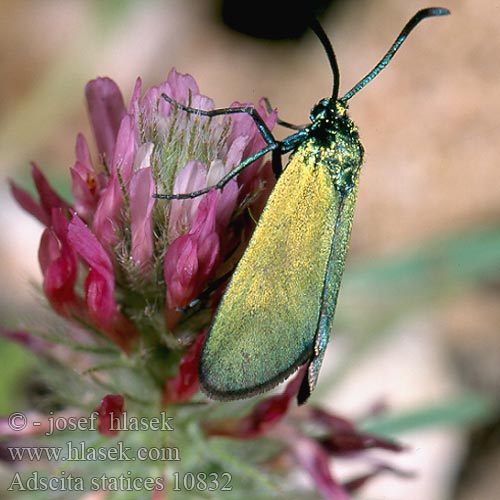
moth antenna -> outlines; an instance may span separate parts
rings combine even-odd
[[[332,72],[333,78],[332,99],[336,100],[338,99],[340,84],[340,73],[338,64],[336,56],[331,43],[328,37],[319,22],[316,18],[312,18],[310,22],[310,26],[320,41],[324,48],[328,58]]]
[[[363,88],[381,72],[386,67],[410,33],[423,19],[430,17],[443,16],[451,14],[449,10],[445,8],[427,8],[419,11],[410,19],[385,55],[375,67],[360,81],[339,100],[346,102],[350,99]]]

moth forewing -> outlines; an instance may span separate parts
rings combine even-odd
[[[209,396],[220,399],[245,398],[274,387],[305,362],[309,365],[299,391],[298,400],[302,404],[314,389],[332,325],[349,242],[363,153],[356,126],[347,116],[347,102],[377,76],[388,64],[411,32],[425,18],[450,15],[449,9],[433,7],[419,10],[407,23],[389,49],[375,67],[339,99],[340,72],[333,48],[324,30],[316,20],[311,20],[311,26],[325,49],[333,75],[332,96],[321,100],[310,112],[311,124],[304,128],[291,127],[299,131],[279,142],[253,107],[233,107],[204,111],[177,103],[184,111],[210,117],[243,113],[253,119],[267,146],[246,159],[223,177],[217,184],[189,193],[154,196],[167,199],[193,198],[207,193],[213,188],[221,189],[245,168],[268,152],[273,151],[273,172],[278,176],[281,171],[281,154],[292,152],[289,164],[277,182],[246,251],[237,267],[212,323],[202,351],[199,369],[200,385]],[[170,103],[175,102],[165,94],[161,96]]]
[[[272,388],[304,363],[310,363],[306,384],[312,390],[316,380],[331,326],[350,233],[351,222],[363,152],[355,126],[346,115],[346,106],[336,102],[334,115],[321,130],[311,130],[309,139],[298,147],[272,193],[245,254],[236,269],[211,326],[202,353],[200,367],[201,388],[212,397],[226,399],[246,397]]]

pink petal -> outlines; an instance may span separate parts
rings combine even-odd
[[[45,294],[53,308],[60,314],[66,316],[79,313],[82,305],[74,290],[77,278],[77,265],[76,256],[68,240],[68,222],[61,208],[52,210],[52,228],[47,228],[42,235],[39,250],[39,260],[43,275],[43,286]]]
[[[190,106],[195,109],[208,110],[213,109],[214,103],[212,99],[199,93],[199,88],[195,80],[191,75],[179,73],[173,67],[167,77],[167,82],[170,86],[172,92],[171,97],[178,102]]]
[[[117,231],[121,228],[122,222],[122,210],[124,205],[121,181],[126,189],[131,178],[134,159],[135,149],[133,122],[131,115],[127,115],[123,118],[118,134],[113,159],[111,175],[107,186],[101,194],[94,216],[93,225],[93,229],[99,240],[108,248],[116,244],[118,240]]]
[[[120,312],[114,297],[115,281],[112,263],[107,253],[95,236],[76,214],[69,225],[69,239],[74,249],[88,265],[90,269],[85,282],[86,300],[90,317],[97,327],[101,329],[112,341],[127,353],[132,343],[138,335],[131,321]]]
[[[108,78],[99,78],[89,82],[85,89],[85,93],[88,105],[89,116],[91,122],[98,151],[109,165],[112,158],[116,139],[122,119],[126,112],[122,95],[118,87],[114,81]]]
[[[214,101],[210,98],[203,95],[194,95],[191,102],[191,106],[195,109],[206,110],[210,110],[214,108]]]
[[[371,471],[356,477],[343,484],[343,488],[347,491],[351,493],[356,491],[362,487],[368,482],[379,475],[384,472],[388,472],[400,477],[410,479],[415,477],[415,474],[410,471],[405,471],[398,469],[386,464],[379,464],[371,470]]]
[[[88,174],[78,172],[78,170],[84,170],[79,168],[78,162],[73,168],[70,168],[71,182],[71,189],[74,201],[74,207],[76,212],[85,220],[90,220],[97,206],[96,184],[94,179],[89,172]]]
[[[67,202],[60,197],[52,188],[45,177],[42,172],[35,163],[32,163],[32,176],[40,198],[40,202],[45,211],[50,214],[52,208],[66,208],[69,206]]]
[[[71,188],[74,200],[74,207],[78,214],[85,220],[90,220],[95,212],[98,200],[103,184],[103,175],[96,172],[93,166],[88,145],[83,135],[79,134],[77,138],[76,147],[75,146],[77,160],[73,168],[70,169],[72,182]]]
[[[218,235],[214,232],[211,232],[204,237],[201,232],[198,241],[199,279],[202,283],[204,282],[206,286],[211,275],[217,264],[219,256],[220,240]]]
[[[226,156],[226,174],[242,162],[245,149],[246,148],[248,139],[247,136],[238,136],[232,142]]]
[[[238,185],[236,180],[232,179],[224,188],[223,191],[219,191],[216,193],[218,197],[216,208],[217,231],[221,238],[223,239],[236,207],[239,193]]]
[[[232,142],[237,138],[242,136],[247,138],[247,149],[245,152],[245,157],[250,155],[260,150],[266,144],[260,132],[251,116],[245,113],[241,113],[233,115],[231,123],[231,129],[229,137],[229,141]],[[269,129],[272,130],[276,124],[277,120],[277,112],[274,111],[268,115],[261,100],[255,108]],[[230,107],[239,107],[248,106],[251,104],[235,102]]]
[[[211,190],[207,195],[202,197],[190,234],[196,234],[205,235],[215,232],[216,224],[216,212],[219,195],[216,190]]]
[[[75,149],[76,163],[81,165],[84,172],[92,171],[94,170],[91,158],[89,147],[84,135],[80,133],[77,135],[77,139]]]
[[[98,413],[97,429],[100,434],[106,436],[113,436],[118,435],[124,410],[124,397],[121,395],[108,394],[103,398],[99,407],[94,411]]]
[[[154,92],[148,95],[147,100],[151,103],[158,102],[160,115],[169,116],[171,106],[167,102],[160,98],[161,93],[165,93],[174,100],[185,105],[191,105],[192,108],[206,110],[213,109],[214,105],[213,100],[200,94],[197,83],[191,75],[179,73],[173,68],[168,74],[166,82],[155,88]]]
[[[104,327],[110,323],[114,315],[117,310],[117,306],[114,297],[114,280],[107,275],[100,274],[97,270],[90,269],[85,282],[86,300],[90,316],[96,324]]]
[[[233,179],[226,184],[222,190],[216,190],[217,202],[217,214],[216,218],[217,224],[217,231],[220,236],[223,236],[232,217],[236,206],[239,190],[237,180]],[[228,172],[235,166],[240,163],[241,157],[241,150],[240,155],[236,160],[233,155],[234,163],[227,161],[225,166],[220,159],[212,162],[207,174],[207,186],[215,185]]]
[[[99,240],[106,248],[110,248],[118,242],[118,237],[117,232],[121,226],[122,222],[123,195],[117,175],[110,177],[110,182],[101,195],[95,212],[92,227],[94,232]]]
[[[45,274],[53,261],[60,257],[60,249],[59,242],[53,230],[53,229],[46,228],[42,233],[41,240],[39,245],[38,256],[40,267],[43,275]]]
[[[151,163],[151,157],[152,157],[155,145],[151,142],[147,142],[142,144],[137,148],[134,160],[134,172],[140,169],[150,167]]]
[[[41,205],[25,190],[21,188],[15,183],[13,181],[9,181],[11,192],[14,198],[17,202],[25,211],[29,213],[37,219],[46,226],[50,226],[50,217]]]
[[[281,421],[288,411],[290,403],[298,392],[307,367],[303,366],[299,371],[295,377],[287,384],[285,391],[281,394],[268,397],[258,403],[249,415],[233,422],[215,422],[205,427],[206,431],[211,435],[226,436],[236,437],[242,439],[254,439],[267,433]]]
[[[139,102],[141,94],[142,85],[142,81],[139,76],[136,80],[132,94],[129,106],[128,113],[133,116],[134,116],[135,120],[133,121],[139,122],[138,110]]]
[[[251,116],[246,113],[238,113],[231,116],[231,128],[228,140],[231,143],[239,137],[245,137],[247,143],[254,134],[255,130],[254,129],[258,130],[254,121]],[[255,107],[250,103],[243,103],[236,101],[232,103],[230,107],[245,107],[250,106]]]
[[[114,281],[112,263],[106,251],[96,237],[76,214],[69,224],[69,228],[68,237],[74,248],[78,253],[88,264],[92,268],[98,271],[100,274],[109,276]]]
[[[111,261],[107,253],[97,239],[79,217],[75,215],[72,220],[69,227],[69,238],[73,246],[78,253],[87,263],[90,269],[85,282],[86,298],[87,304],[91,318],[99,325],[108,325],[117,309],[117,307],[114,297],[114,290],[115,286],[113,269]]]
[[[31,333],[19,330],[10,330],[0,326],[0,336],[10,341],[18,343],[28,350],[39,356],[49,356],[53,349],[53,344],[42,338],[36,335],[31,334]]]
[[[141,134],[141,129],[143,124],[144,116],[142,116],[143,112],[140,106],[140,100],[142,89],[142,81],[139,76],[136,80],[134,88],[132,94],[128,110],[128,114],[133,117],[134,129],[134,134],[135,142],[138,146],[142,141]]]
[[[314,421],[316,425],[323,427],[327,433],[323,436],[319,442],[328,453],[340,455],[345,454],[350,454],[373,448],[379,448],[395,452],[400,452],[404,450],[403,446],[389,439],[377,437],[377,436],[359,431],[353,423],[346,419],[330,413],[320,408],[310,407],[310,418]]]
[[[151,168],[143,168],[136,171],[131,180],[129,193],[130,199],[131,229],[131,254],[136,268],[143,269],[146,273],[152,264],[153,250],[153,227],[152,212],[155,200],[152,196],[155,190],[154,181],[152,175]]]
[[[196,238],[200,277],[203,280],[207,280],[213,269],[218,258],[219,248],[219,236],[216,231],[217,213],[217,202],[220,196],[217,192],[211,191],[203,199],[200,204],[196,218],[190,233]]]
[[[190,103],[192,107],[205,110],[212,109],[214,105],[213,100],[207,97],[200,95],[198,87],[194,79],[189,75],[179,73],[173,68],[169,74],[166,81],[159,85],[148,89],[141,101],[141,106],[144,118],[147,121],[151,120],[156,115],[167,117],[171,111],[171,105],[160,97],[163,92],[176,101],[186,105]]]
[[[145,120],[148,121],[153,119],[157,113],[159,116],[166,117],[170,114],[171,106],[168,102],[161,98],[161,94],[164,93],[170,97],[172,93],[170,86],[166,81],[161,84],[162,85],[150,87],[141,100],[140,108]]]
[[[169,247],[165,256],[164,270],[164,274],[167,284],[167,304],[170,309],[186,306],[191,301],[194,294],[194,286],[191,286],[191,282],[196,274],[198,268],[197,251],[197,247],[191,235],[185,235],[175,240]]]
[[[303,468],[310,476],[314,482],[316,487],[325,500],[352,500],[346,490],[334,480],[330,471],[329,457],[315,441],[307,437],[296,432],[292,436],[292,430],[290,427],[288,438],[289,443],[296,458]]]
[[[168,233],[169,240],[172,241],[188,232],[192,226],[201,201],[202,197],[184,200],[172,200],[170,203],[170,211]],[[180,194],[195,191],[206,187],[206,173],[204,165],[200,162],[196,160],[191,160],[181,170],[176,177],[173,189],[173,194]]]
[[[179,102],[187,105],[190,97],[192,98],[199,95],[199,89],[197,83],[191,75],[177,72],[175,68],[172,68],[169,73],[166,81],[171,89],[170,97]]]
[[[164,274],[167,285],[167,305],[169,309],[186,306],[202,292],[215,268],[219,258],[220,243],[216,228],[216,210],[217,196],[216,192],[210,192],[200,204],[196,218],[190,233],[179,238],[171,244],[165,256]]]
[[[134,121],[132,116],[127,114],[122,119],[116,139],[112,163],[112,175],[114,175],[116,171],[118,171],[123,182],[127,186],[130,180],[134,163],[135,151],[135,142]]]
[[[201,351],[204,341],[206,335],[206,331],[199,335],[182,359],[179,365],[179,371],[178,375],[167,380],[165,386],[162,400],[162,404],[166,405],[172,403],[187,401],[198,392],[199,387],[198,380],[198,368]]]
[[[50,226],[52,208],[69,208],[68,203],[64,200],[54,191],[41,171],[36,164],[32,163],[32,175],[39,197],[39,203],[35,201],[31,195],[23,189],[17,186],[14,182],[10,182],[11,191],[14,197],[21,207],[38,219],[46,226]]]
[[[228,153],[228,162],[232,162],[236,160],[236,164],[241,162],[237,157],[242,149],[242,154],[241,158],[247,158],[264,147],[265,142],[253,119],[248,114],[237,114],[232,117],[229,139],[231,146]],[[240,201],[252,193],[261,191],[265,185],[268,192],[274,184],[274,178],[272,174],[270,162],[260,159],[250,165],[241,172],[238,177],[238,183],[242,188],[240,191]],[[274,128],[277,118],[277,113],[274,111],[268,115],[261,101],[259,104],[256,108],[262,118],[270,130]],[[236,102],[231,106],[242,106],[243,104]],[[262,207],[258,206],[256,212],[257,216]],[[232,150],[233,144],[237,144],[237,150]],[[243,139],[244,147],[240,144]],[[258,198],[267,198],[265,195]]]

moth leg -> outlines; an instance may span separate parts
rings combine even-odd
[[[298,131],[304,129],[308,125],[297,125],[283,120],[278,117],[277,120],[277,124],[286,128],[287,128]],[[273,108],[268,98],[264,96],[263,100],[267,111],[269,113],[273,112]]]
[[[175,308],[177,312],[186,312],[190,311],[194,309],[198,306],[204,305],[207,301],[212,292],[213,292],[226,281],[230,278],[234,271],[234,266],[230,271],[226,272],[212,283],[196,298],[191,301],[187,306]]]
[[[300,405],[304,404],[309,398],[311,394],[311,390],[309,382],[309,367],[308,367],[304,374],[297,396],[297,404]]]
[[[242,113],[248,114],[253,119],[263,138],[267,144],[274,144],[277,142],[271,132],[258,112],[253,106],[245,106],[221,108],[210,110],[203,110],[184,105],[176,101],[164,93],[160,95],[164,100],[180,109],[189,113],[197,114],[201,116],[211,117]]]
[[[272,168],[275,179],[279,178],[283,170],[282,161],[282,154],[281,149],[274,149],[272,152]]]
[[[212,189],[222,189],[230,180],[236,176],[249,165],[270,151],[279,150],[281,143],[275,139],[271,132],[255,108],[251,106],[221,108],[212,110],[203,110],[184,105],[174,100],[165,94],[160,96],[169,103],[189,113],[197,114],[201,116],[211,117],[241,113],[248,114],[254,121],[261,135],[266,143],[265,147],[253,155],[246,159],[227,174],[216,184],[190,193],[176,194],[154,194],[153,197],[160,199],[187,199],[194,198],[207,193]],[[278,176],[281,171],[281,162],[279,163],[280,167],[277,167],[277,160],[273,160],[273,171],[279,171]]]

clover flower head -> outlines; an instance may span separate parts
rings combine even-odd
[[[303,369],[289,382],[283,392],[245,403],[247,411],[230,417],[221,408],[229,403],[209,403],[198,394],[198,364],[205,335],[226,283],[250,237],[261,210],[274,183],[270,161],[259,158],[219,190],[211,190],[204,196],[169,201],[154,199],[154,193],[186,193],[212,186],[243,161],[263,148],[264,142],[252,118],[244,113],[212,118],[184,110],[161,97],[166,93],[174,102],[200,110],[214,109],[213,100],[201,94],[193,77],[171,70],[166,81],[143,92],[138,78],[127,107],[117,84],[107,77],[88,82],[85,92],[96,151],[93,155],[86,138],[81,134],[76,138],[75,161],[70,171],[72,202],[65,200],[50,185],[37,164],[31,168],[38,199],[12,181],[11,190],[18,203],[44,226],[37,255],[43,276],[43,291],[55,316],[54,325],[39,326],[32,331],[0,329],[0,334],[21,344],[48,362],[58,387],[66,392],[66,406],[60,418],[67,418],[68,412],[76,415],[97,414],[98,439],[128,438],[132,447],[165,444],[165,437],[145,428],[136,438],[113,427],[112,421],[128,414],[151,418],[166,407],[176,419],[174,442],[182,449],[186,465],[217,471],[223,466],[217,455],[222,440],[258,448],[263,437],[279,444],[257,467],[291,463],[307,472],[315,488],[326,499],[343,500],[372,477],[383,471],[399,472],[383,464],[344,485],[330,473],[330,456],[359,455],[372,446],[398,452],[400,445],[359,432],[353,423],[319,409],[292,409],[303,375]],[[165,498],[164,490],[170,487],[165,463],[134,462],[150,474],[157,470],[156,486],[149,498]],[[278,117],[259,103],[256,108],[270,130],[275,126]],[[0,434],[6,439],[14,439],[6,420],[0,419]],[[290,466],[269,467],[272,473],[284,478],[290,473]],[[29,418],[43,422],[40,433],[48,428],[48,416],[34,414]],[[312,424],[322,431],[310,436],[305,429]],[[108,498],[109,492],[101,491],[98,498]],[[35,431],[14,437],[33,437]],[[94,446],[92,434],[86,438]],[[207,460],[200,464],[200,454]]]

